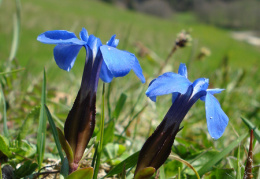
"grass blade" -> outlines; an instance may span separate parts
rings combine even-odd
[[[253,129],[254,135],[254,136],[258,141],[260,144],[260,132],[255,125],[245,118],[241,117],[241,118],[246,125],[247,125],[249,129]]]
[[[237,159],[237,168],[236,175],[236,179],[241,179],[241,175],[240,162],[240,145],[238,146]]]
[[[126,170],[136,165],[137,161],[138,161],[139,151],[135,153],[130,156],[126,159],[120,163],[115,167],[111,170],[110,171],[110,172],[103,178],[108,177],[121,173],[124,167],[125,167],[125,171]]]
[[[188,162],[178,157],[172,155],[171,154],[169,158],[176,160],[184,164],[193,170],[196,175],[197,179],[200,179],[200,177],[198,173],[194,167]],[[178,177],[182,176],[181,175],[179,171]]]
[[[103,83],[102,99],[102,110],[101,117],[100,138],[99,146],[97,154],[96,163],[94,171],[94,175],[93,178],[96,179],[97,179],[98,172],[99,168],[101,155],[103,150],[103,144],[104,128],[104,105],[105,105],[104,103],[105,99],[104,101],[105,95],[105,83]]]
[[[56,145],[56,146],[58,150],[59,155],[61,159],[62,164],[63,163],[64,157],[62,150],[62,149],[59,139],[58,133],[56,127],[56,126],[53,120],[50,112],[47,106],[45,104],[45,108],[48,120],[51,127],[51,128],[53,135]]]
[[[19,68],[21,69],[16,69],[11,71],[5,72],[0,72],[0,75],[4,75],[18,72],[25,70],[25,68]]]
[[[159,174],[160,178],[164,179],[162,178],[166,178],[164,169],[164,165],[163,165],[159,168],[160,172]]]
[[[0,165],[0,179],[2,179],[2,171],[1,162]],[[0,0],[0,2],[1,2],[1,1]]]
[[[227,147],[216,155],[208,162],[203,166],[201,168],[198,172],[200,176],[204,175],[206,173],[218,162],[222,159],[236,147],[248,134],[245,134],[241,136],[231,143],[230,143],[228,147]]]
[[[17,52],[19,41],[20,24],[21,21],[20,14],[21,9],[20,0],[16,0],[16,12],[14,16],[14,22],[13,20],[14,25],[13,34],[13,38],[12,42],[11,51],[9,57],[9,61],[12,61],[15,57]]]
[[[39,119],[39,123],[37,135],[37,155],[38,167],[40,170],[43,159],[45,148],[46,130],[46,115],[45,111],[46,97],[46,76],[45,71],[44,69],[43,78],[42,90],[41,101],[41,106]]]
[[[7,124],[6,108],[6,103],[4,95],[2,88],[0,88],[1,92],[2,99],[1,97],[3,104],[3,126],[4,136],[9,139],[9,134]]]
[[[122,108],[123,108],[127,98],[127,95],[123,93],[120,95],[119,101],[118,99],[115,109],[113,113],[113,116],[112,117],[116,119],[119,117],[121,110],[122,112]]]

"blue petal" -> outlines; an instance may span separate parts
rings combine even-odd
[[[88,42],[88,37],[89,39],[88,34],[88,33],[86,29],[84,28],[83,27],[79,35],[81,39],[82,40],[86,42]]]
[[[213,95],[208,92],[207,91],[205,103],[206,113],[207,124],[209,133],[210,134],[212,138],[217,139],[221,137],[227,125],[229,120],[227,116],[221,108],[221,107],[218,101]]]
[[[88,39],[88,40],[87,44],[90,49],[91,49],[93,61],[96,57],[96,56],[98,53],[100,46],[102,46],[101,40],[93,35],[90,35]]]
[[[100,76],[100,77],[102,80],[103,81],[107,83],[110,83],[112,81],[113,77],[112,73],[108,70],[107,65],[103,62],[101,67]]]
[[[152,96],[154,97],[150,97],[151,100],[155,102],[156,102],[156,96]]]
[[[116,35],[113,35],[109,41],[107,43],[108,46],[117,47],[117,46],[119,42],[119,40],[114,38],[117,36]]]
[[[139,62],[135,56],[135,60],[132,68],[137,77],[141,80],[142,83],[145,83],[145,79],[143,75],[141,66],[140,66]],[[132,54],[133,56],[135,55],[133,54]]]
[[[104,61],[106,64],[108,68],[114,77],[120,77],[124,76],[129,73],[133,66],[135,62],[135,57],[129,53],[121,50],[119,50],[113,47],[105,45],[104,45],[100,47],[100,48]]]
[[[206,78],[200,78],[196,80],[195,80],[192,85],[193,85],[193,96],[197,93],[201,91],[206,91],[208,87],[209,83],[209,80]]]
[[[207,93],[208,92],[213,95],[213,94],[220,93],[224,90],[226,89],[222,89],[216,88],[214,89],[207,89]]]
[[[150,86],[156,79],[157,78],[154,79],[150,82],[148,86]]]
[[[83,41],[78,39],[74,33],[68,31],[62,30],[56,30],[52,31],[47,31],[41,34],[37,37],[37,40],[43,43],[50,44],[68,44],[83,45],[87,43]]]
[[[164,73],[164,74],[160,76],[155,80],[151,83],[146,92],[146,95],[151,98],[155,96],[170,94],[175,92],[183,94],[187,91],[188,87],[192,84],[188,79],[178,74],[173,73],[171,72],[167,72],[169,73]]]
[[[68,71],[70,71],[70,70],[73,66],[77,56],[82,46],[80,45],[57,45],[54,49],[54,57],[57,64],[61,69]]]
[[[220,93],[224,90],[226,89],[221,89],[217,88],[215,89],[207,89],[206,91],[213,95],[213,94]],[[205,96],[204,96],[200,98],[200,100],[205,101]]]
[[[182,63],[181,63],[178,70],[178,74],[179,74],[187,78],[188,78],[187,69],[186,65]]]

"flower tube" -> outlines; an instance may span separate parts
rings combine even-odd
[[[172,104],[166,115],[163,120],[152,135],[147,139],[140,152],[136,170],[135,173],[136,174],[141,170],[147,167],[152,167],[157,170],[166,160],[170,154],[172,145],[174,141],[176,135],[179,131],[180,124],[192,106],[196,101],[200,99],[205,102],[207,124],[209,133],[213,139],[217,139],[221,137],[227,125],[229,120],[227,116],[223,111],[217,99],[212,95],[216,93],[220,93],[224,89],[207,89],[209,84],[209,80],[205,78],[200,78],[196,80],[192,83],[187,79],[187,69],[185,64],[180,64],[178,74],[170,72],[165,73],[152,81],[147,89],[146,94],[151,100],[155,102],[157,96],[168,94],[172,94]]]

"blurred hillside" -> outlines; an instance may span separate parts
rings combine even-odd
[[[233,29],[240,30],[260,30],[260,24],[258,23],[260,19],[260,0],[123,0],[102,0],[111,3],[115,3],[130,9],[166,18],[171,16],[175,12],[191,12],[201,21],[206,23],[215,25],[220,27]]]

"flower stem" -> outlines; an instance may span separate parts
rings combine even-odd
[[[101,120],[100,137],[99,146],[97,154],[96,163],[94,173],[93,179],[97,179],[98,172],[100,163],[101,154],[103,150],[103,143],[104,127],[104,103],[105,99],[104,101],[105,95],[105,83],[103,83],[102,98],[102,105]]]

